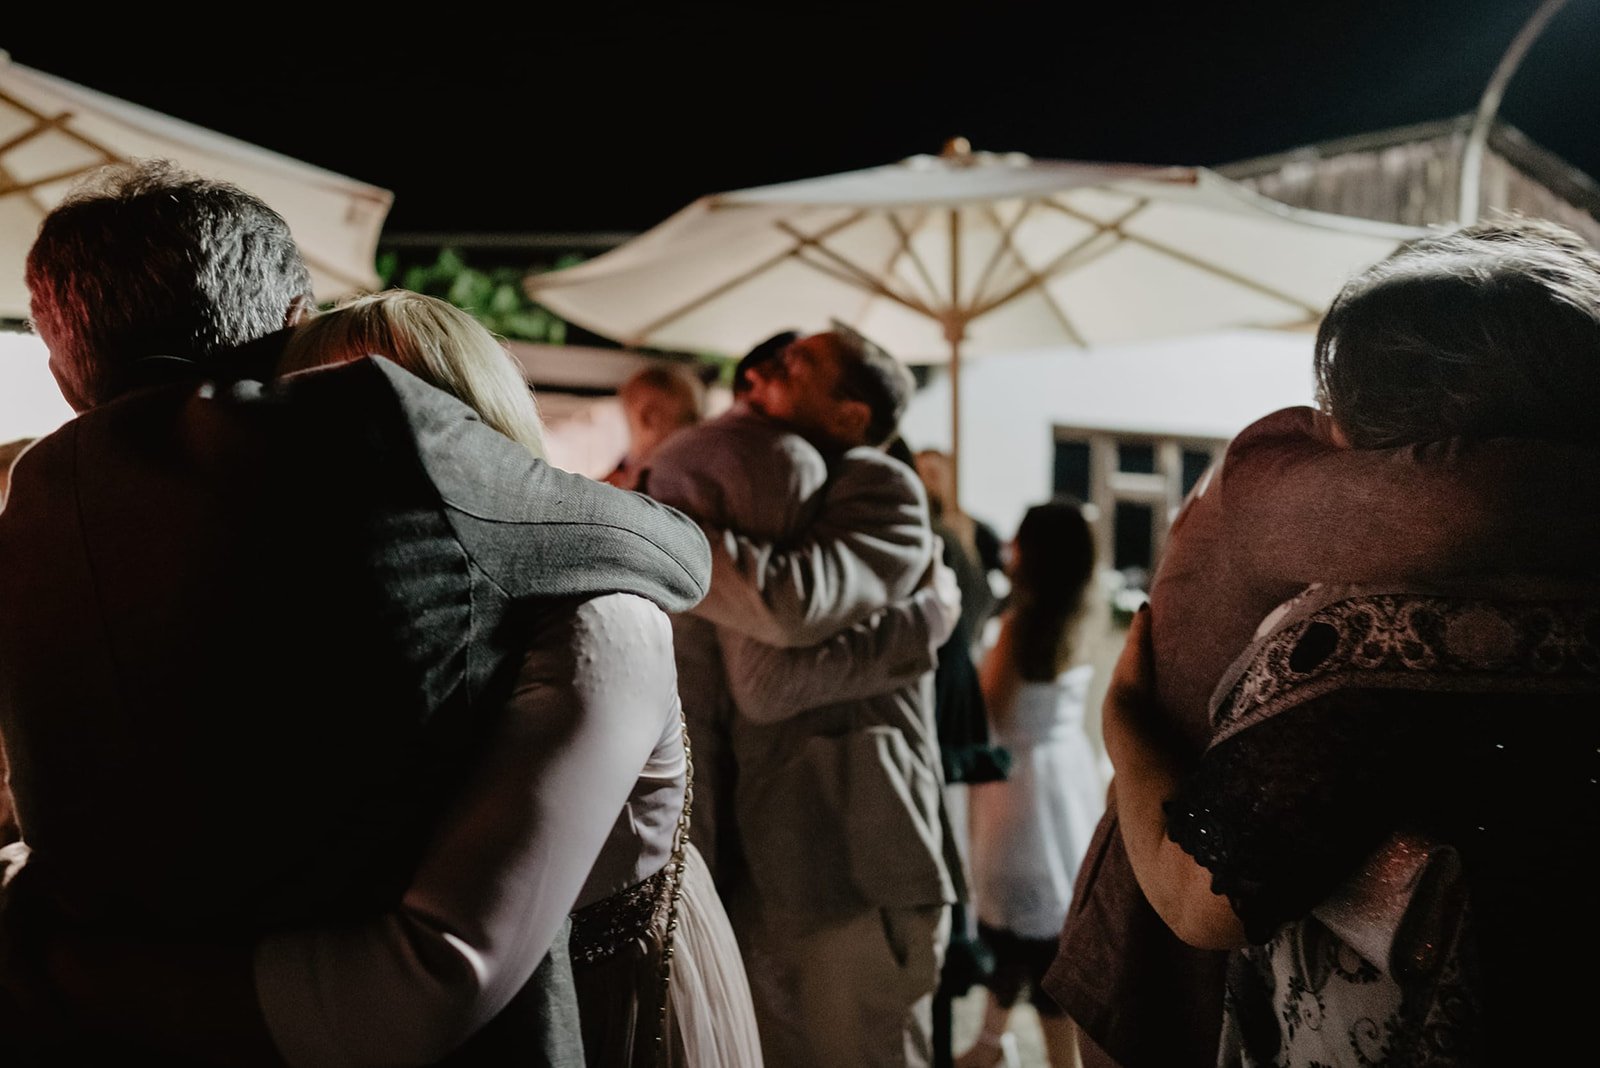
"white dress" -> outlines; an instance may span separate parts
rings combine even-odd
[[[1089,664],[1065,670],[1054,682],[1021,682],[1010,715],[992,717],[1006,724],[995,730],[995,741],[1011,752],[1012,766],[1007,780],[973,785],[970,800],[973,868],[978,917],[983,923],[1029,939],[1054,939],[1059,935],[1082,858],[1105,806],[1106,785],[1085,727],[1085,706],[1093,669]]]
[[[660,609],[633,594],[608,594],[552,611],[523,660],[516,688],[502,715],[488,718],[489,739],[472,774],[436,830],[410,886],[391,912],[358,922],[270,934],[255,947],[255,985],[261,1011],[280,1053],[290,1065],[406,1065],[439,1061],[507,1005],[560,935],[574,903],[587,905],[660,870],[670,857],[686,774],[670,623]],[[701,859],[690,849],[686,858],[671,966],[668,1064],[701,1068],[759,1068],[761,1061],[753,1006],[733,932]],[[638,1026],[603,1050],[586,1050],[592,1064],[653,1061],[655,1019],[637,1016],[638,985],[620,989],[589,983],[602,1000],[580,1003],[580,1016],[635,1020]],[[660,981],[659,947],[653,943],[628,956],[656,953],[644,966],[652,984]]]

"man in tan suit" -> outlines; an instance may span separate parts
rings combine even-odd
[[[748,399],[721,417],[676,435],[660,449],[646,473],[645,491],[701,520],[714,545],[712,592],[680,629],[680,682],[695,735],[697,775],[720,744],[732,760],[712,786],[720,879],[746,955],[768,1065],[925,1065],[931,1054],[931,1001],[948,935],[949,905],[965,894],[944,814],[931,688],[935,651],[944,638],[905,604],[917,595],[935,555],[924,492],[914,472],[883,453],[911,391],[910,375],[891,356],[846,328],[802,338],[756,372]],[[737,829],[737,846],[730,849],[729,817]]]

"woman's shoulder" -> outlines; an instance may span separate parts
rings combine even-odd
[[[646,597],[626,592],[605,592],[600,594],[547,599],[536,611],[530,652],[565,650],[571,657],[614,664],[624,657],[633,668],[645,665],[653,659],[672,658],[671,616]]]
[[[1019,701],[1037,702],[1040,706],[1049,705],[1081,705],[1086,699],[1094,668],[1092,664],[1080,664],[1066,668],[1051,679],[1022,680],[1019,691]]]
[[[666,611],[648,598],[629,592],[607,592],[578,600],[570,609],[575,626],[588,629],[611,640],[632,641],[642,639],[653,645],[664,639],[670,646],[671,638],[670,617]]]
[[[1047,693],[1056,699],[1075,700],[1082,701],[1087,694],[1094,670],[1094,665],[1086,663],[1078,663],[1063,669],[1052,679],[1033,682],[1026,684],[1037,688],[1042,693]]]

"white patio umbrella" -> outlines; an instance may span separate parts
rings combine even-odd
[[[166,157],[188,170],[232,182],[262,198],[286,219],[309,265],[317,299],[328,300],[378,286],[374,260],[378,236],[393,199],[390,192],[132,104],[10,61],[0,50],[0,318],[25,318],[29,311],[22,270],[42,216],[57,203],[80,175],[103,164],[135,158]]]
[[[959,362],[966,355],[1059,344],[1083,347],[1238,327],[1303,328],[1315,323],[1344,281],[1420,230],[1294,209],[1255,194],[1207,169],[1037,160],[1021,154],[974,153],[958,138],[939,157],[915,156],[898,164],[703,197],[649,231],[585,264],[528,278],[530,296],[571,321],[628,345],[739,354],[780,328],[843,320],[909,363],[950,363],[952,453],[960,451]]]

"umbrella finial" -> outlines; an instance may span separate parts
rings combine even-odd
[[[958,164],[968,164],[972,162],[972,149],[969,139],[958,136],[948,139],[945,143],[940,155],[942,159]]]

